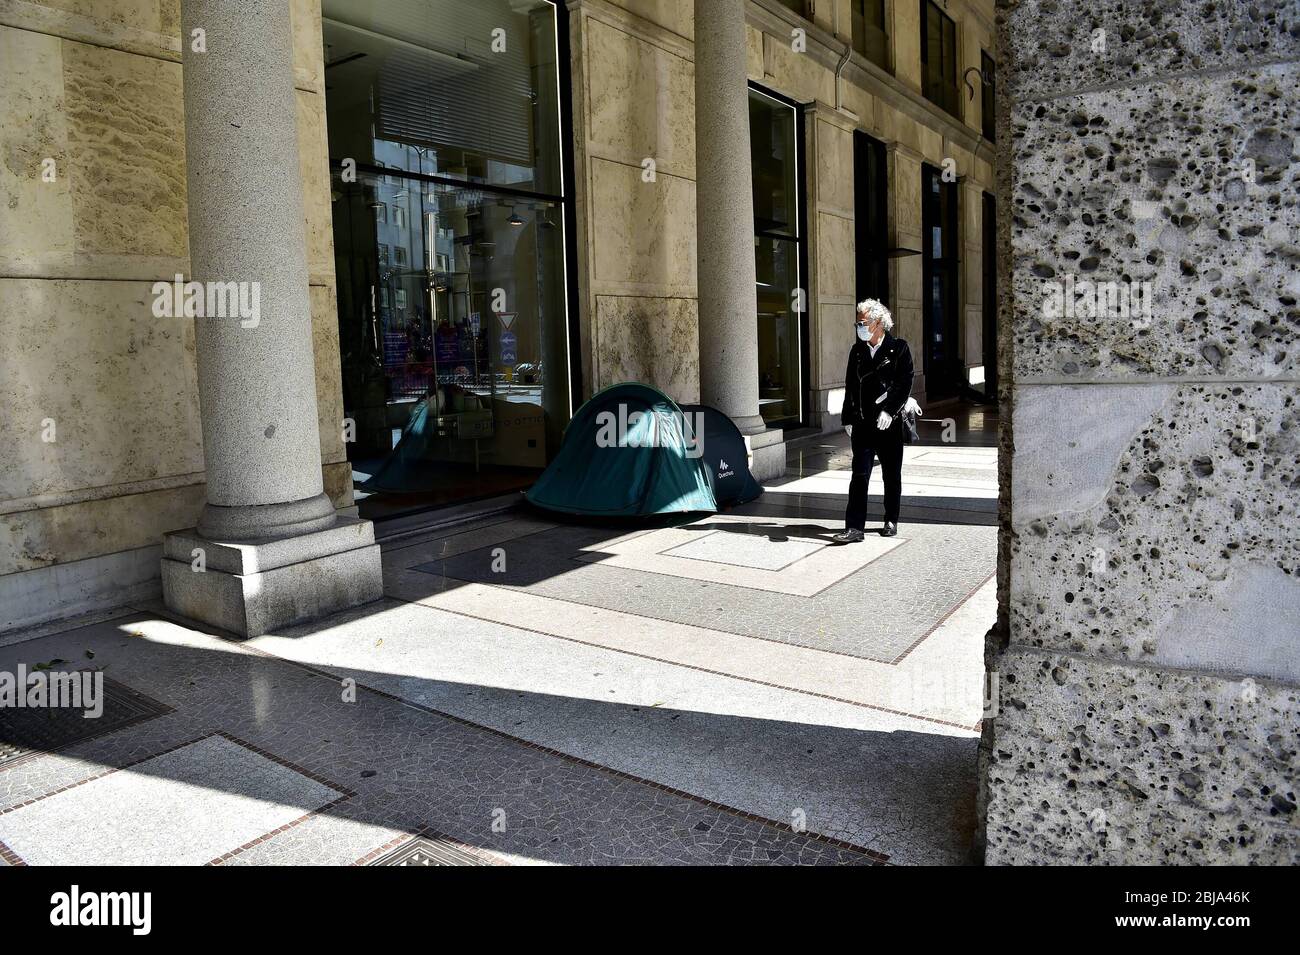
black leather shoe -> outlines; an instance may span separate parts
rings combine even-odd
[[[881,536],[886,537],[896,536],[897,532],[897,526],[895,522],[887,521],[881,529]]]

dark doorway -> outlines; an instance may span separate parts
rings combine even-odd
[[[799,106],[789,99],[752,86],[749,92],[749,122],[751,143],[757,296],[760,412],[767,425],[777,427],[798,427],[804,420],[804,383],[807,379],[806,309],[804,302],[806,259],[803,179],[803,119]]]
[[[922,166],[923,290],[924,369],[927,399],[931,401],[957,396],[965,384],[960,349],[958,305],[958,266],[957,251],[958,221],[957,187],[955,182],[946,182],[940,170],[927,164]]]
[[[982,193],[982,260],[983,286],[982,290],[984,393],[989,400],[996,401],[998,380],[997,351],[997,274],[996,205],[994,196],[988,193]]]
[[[871,297],[889,305],[889,297],[887,198],[888,178],[886,149],[884,144],[860,131],[854,131],[855,247],[855,280],[856,302]]]

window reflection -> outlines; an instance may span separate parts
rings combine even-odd
[[[888,162],[885,144],[856,129],[853,134],[854,152],[855,234],[855,301],[873,298],[889,305],[889,249],[887,200],[888,192]]]
[[[870,60],[883,68],[888,68],[888,35],[885,4],[884,0],[851,0],[851,19],[853,47]]]
[[[956,45],[955,22],[940,9],[932,0],[921,0],[921,29],[922,85],[925,97],[954,116],[960,118],[961,102],[957,86],[958,66],[958,55]]]
[[[348,447],[361,514],[373,517],[527,487],[557,447],[570,411],[563,207],[560,184],[555,5],[524,0],[392,0],[383,4],[323,0],[328,112],[343,400],[355,433]],[[493,53],[487,45],[495,28],[504,28],[505,53]]]
[[[791,424],[801,419],[803,293],[800,272],[801,264],[799,135],[798,114],[794,107],[752,88],[749,95],[756,266],[760,413],[768,424]]]
[[[363,159],[385,168],[557,195],[562,193],[558,131],[558,93],[555,56],[555,6],[537,0],[321,0],[331,156]]]

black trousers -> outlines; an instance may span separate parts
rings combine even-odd
[[[875,459],[879,457],[884,485],[884,520],[897,523],[901,504],[901,468],[904,448],[901,419],[896,418],[885,431],[878,430],[873,422],[853,426],[851,438],[852,453],[852,469],[845,523],[847,529],[864,530],[868,509],[868,487]]]

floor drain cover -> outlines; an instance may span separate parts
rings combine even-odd
[[[0,768],[8,767],[23,759],[57,751],[64,748],[170,712],[171,708],[104,676],[103,681],[103,711],[97,718],[85,718],[83,709],[64,707],[19,708],[0,707]]]
[[[442,836],[418,836],[369,864],[377,866],[483,866],[495,864],[487,858],[471,851],[461,844]]]

